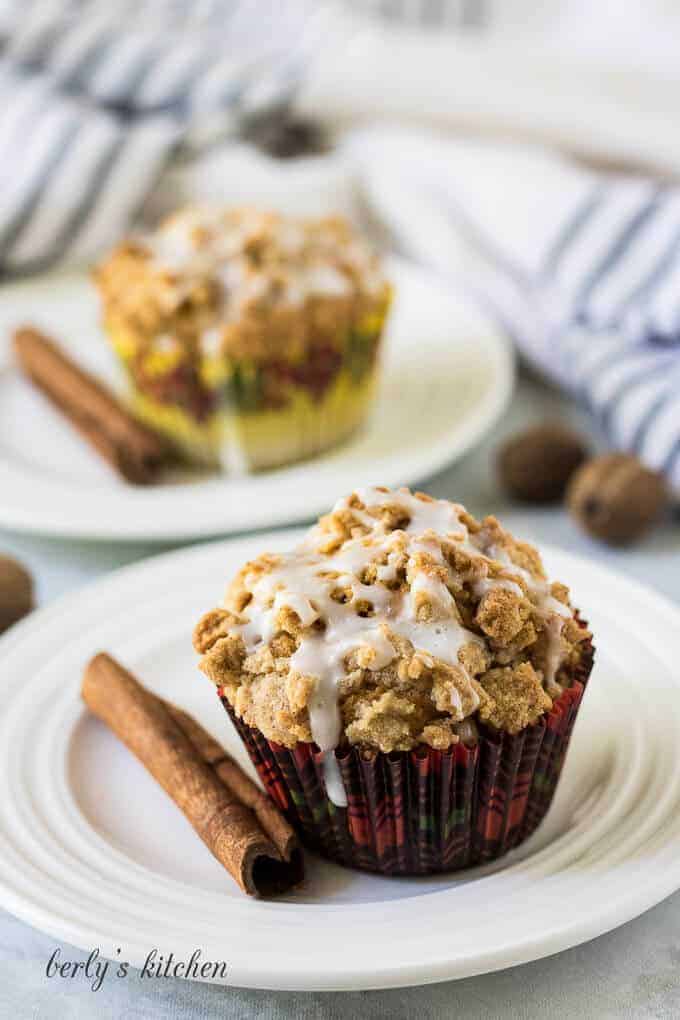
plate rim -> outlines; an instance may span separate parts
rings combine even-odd
[[[318,460],[320,468],[330,478],[317,497],[309,493],[303,510],[280,508],[276,500],[269,497],[266,511],[251,525],[244,517],[231,523],[219,520],[217,514],[194,523],[186,513],[180,522],[178,510],[168,520],[160,500],[158,519],[152,530],[134,522],[134,503],[140,492],[133,488],[123,490],[128,516],[105,515],[86,521],[63,513],[56,519],[44,505],[22,506],[0,502],[0,526],[16,533],[84,541],[167,543],[186,542],[292,526],[313,518],[324,510],[328,502],[328,490],[334,465]],[[439,293],[442,299],[455,302],[469,321],[477,320],[483,330],[485,348],[491,358],[493,377],[488,391],[470,411],[452,440],[444,429],[436,441],[420,452],[418,465],[409,463],[408,477],[404,476],[399,451],[395,450],[380,466],[381,483],[390,486],[421,483],[431,478],[474,448],[493,427],[507,408],[515,387],[516,357],[512,343],[500,324],[473,296],[456,285],[445,286],[440,277],[414,262],[390,255],[385,261],[388,268],[407,274]],[[197,484],[196,499],[211,503],[220,498],[226,501],[233,498],[227,477],[215,476]],[[45,286],[49,280],[81,280],[83,272],[72,270],[45,274],[27,281],[11,282],[0,288],[0,296],[5,297],[8,289],[26,289],[37,284]],[[273,487],[296,483],[294,472],[298,464],[269,473]],[[0,458],[0,482],[4,471],[12,473],[11,463]],[[80,496],[75,487],[72,498],[74,508]],[[11,367],[1,362],[0,373]],[[67,483],[60,481],[55,485],[62,490]]]
[[[243,975],[237,986],[277,990],[331,990],[403,987],[433,983],[502,969],[549,956],[604,934],[650,909],[680,886],[680,858],[677,867],[642,884],[623,898],[614,901],[609,910],[536,937],[528,938],[513,946],[511,959],[504,950],[496,948],[484,953],[475,952],[472,959],[460,954],[453,960],[437,959],[426,965],[384,967],[370,979],[353,971],[339,977],[337,973],[315,971],[311,980],[285,982],[278,973],[268,980],[261,972]],[[277,529],[262,535],[233,537],[208,543],[200,543],[149,557],[111,572],[37,610],[0,638],[0,667],[6,657],[15,654],[45,623],[69,611],[80,602],[114,590],[119,586],[142,586],[145,576],[158,570],[173,569],[196,556],[211,556],[226,547],[234,548],[244,543],[295,540],[301,532]],[[607,585],[620,585],[624,579],[629,592],[658,608],[667,620],[680,622],[680,607],[661,593],[610,568],[553,545],[540,544],[541,553],[548,558],[556,557],[568,567],[571,562],[596,575]],[[57,938],[73,941],[58,922],[52,923],[29,903],[23,905],[20,893],[0,879],[4,904],[18,917]],[[374,903],[372,908],[380,910],[380,903]]]

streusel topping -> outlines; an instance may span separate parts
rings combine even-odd
[[[221,353],[258,362],[275,357],[300,358],[316,338],[345,340],[348,330],[383,312],[390,292],[375,252],[343,218],[302,219],[248,207],[231,208],[191,207],[171,215],[153,234],[122,243],[97,271],[97,279],[105,299],[107,315],[156,341],[159,335],[197,347],[197,355],[215,356]]]
[[[478,523],[462,506],[406,490],[362,489],[342,500],[310,530],[302,544],[289,554],[263,555],[243,567],[229,587],[223,606],[202,617],[193,636],[202,669],[220,688],[239,716],[270,739],[292,748],[299,741],[315,741],[323,752],[347,742],[388,752],[410,749],[422,743],[442,750],[459,740],[474,741],[477,722],[514,734],[537,720],[571,681],[569,670],[578,660],[580,644],[589,634],[576,618],[565,585],[547,582],[539,554],[532,546],[516,540],[491,516]]]

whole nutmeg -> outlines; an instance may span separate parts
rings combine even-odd
[[[277,159],[289,159],[324,154],[330,147],[328,138],[322,125],[314,120],[300,117],[279,117],[265,116],[254,118],[241,129],[245,138],[266,154]]]
[[[647,530],[661,513],[667,503],[668,495],[663,477],[645,466],[634,456],[621,453],[611,453],[591,459],[578,470],[570,482],[567,495],[569,509],[580,525],[590,534],[610,544],[621,545],[633,542]]]
[[[580,436],[561,424],[549,422],[528,429],[511,438],[500,448],[497,459],[498,474],[502,485],[515,498],[528,502],[545,503],[559,500],[564,494],[569,480],[576,469],[588,456],[588,448]]]
[[[33,608],[33,582],[30,574],[20,563],[8,556],[0,555],[0,633],[24,616]]]

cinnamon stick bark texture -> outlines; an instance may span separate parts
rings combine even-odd
[[[228,757],[220,746],[187,714],[155,696],[109,655],[102,653],[93,658],[85,669],[82,684],[82,696],[89,709],[121,739],[175,802],[213,854],[249,895],[267,896],[286,891],[303,878],[302,853],[293,831],[276,809]]]
[[[220,780],[232,793],[240,803],[251,809],[257,818],[262,829],[271,840],[284,860],[289,860],[300,847],[296,834],[265,792],[260,789],[242,770],[236,762],[228,756],[220,744],[190,715],[171,703],[163,701],[164,705],[204,760],[211,766]]]
[[[140,484],[153,483],[168,458],[166,449],[161,439],[137,421],[101,383],[77,365],[49,338],[29,325],[16,330],[13,337],[14,351],[20,367],[32,381],[79,431],[82,435],[117,472],[129,482]]]

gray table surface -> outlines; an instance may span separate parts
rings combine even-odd
[[[536,1017],[677,1018],[680,1014],[680,893],[614,932],[556,956],[502,972],[428,987],[376,992],[310,994],[248,991],[166,979],[143,983],[136,973],[126,981],[108,982],[95,994],[84,979],[48,980],[44,970],[57,942],[0,910],[0,1018],[47,1018],[51,1020],[88,1020],[92,1017],[150,1020],[157,1018],[325,1017],[419,1017],[423,1020],[443,1016],[531,1018]],[[582,536],[563,510],[522,508],[507,501],[498,488],[493,471],[493,452],[503,436],[526,424],[556,415],[589,431],[596,445],[598,440],[585,417],[553,391],[537,381],[523,377],[508,413],[490,437],[476,450],[422,487],[435,494],[464,502],[473,513],[495,512],[516,534],[540,542],[551,543],[605,563],[651,586],[680,604],[680,523],[671,520],[633,549],[612,551]],[[20,557],[35,573],[41,605],[109,571],[169,547],[132,544],[112,545],[58,541],[0,532],[0,549]],[[77,950],[64,946],[63,959],[81,959]]]

